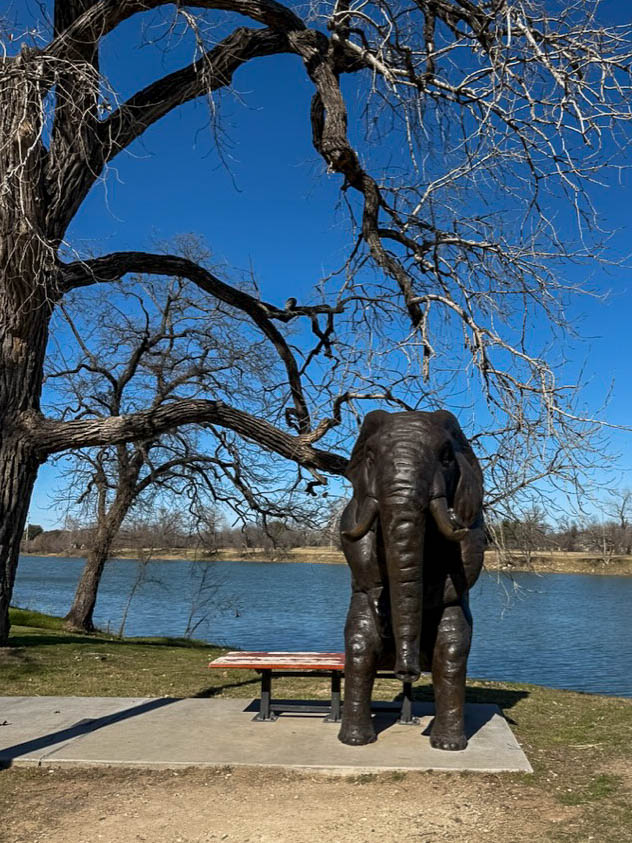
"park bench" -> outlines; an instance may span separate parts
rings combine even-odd
[[[259,706],[259,711],[253,719],[259,721],[275,721],[280,713],[315,713],[323,711],[323,707],[312,703],[272,699],[272,676],[280,677],[287,676],[297,677],[329,676],[331,683],[331,696],[329,710],[324,722],[339,722],[341,718],[341,679],[344,675],[345,653],[302,652],[258,652],[232,651],[209,663],[209,668],[228,670],[244,669],[257,671],[261,676],[261,688]],[[403,696],[401,704],[376,703],[373,707],[390,711],[400,711],[399,723],[409,725],[419,722],[412,714],[412,683],[403,682]],[[376,675],[380,678],[395,678],[391,672],[380,672]]]

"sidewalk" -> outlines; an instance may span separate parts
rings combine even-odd
[[[428,703],[414,703],[414,713],[421,718],[418,726],[399,726],[393,713],[376,712],[377,743],[362,747],[347,747],[337,740],[338,725],[325,723],[320,715],[281,715],[276,722],[262,723],[251,720],[258,709],[258,702],[232,698],[207,699],[50,697],[0,697],[0,766],[108,765],[159,768],[223,766],[270,766],[343,775],[399,770],[446,770],[490,772],[515,771],[532,772],[531,767],[496,705],[472,704],[466,706],[466,729],[470,743],[464,752],[447,752],[431,749],[426,731],[432,719],[433,706]]]

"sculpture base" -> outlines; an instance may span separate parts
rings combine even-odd
[[[318,771],[328,774],[344,775],[397,770],[442,770],[494,772],[533,770],[497,706],[489,704],[466,704],[467,749],[458,753],[431,749],[428,733],[434,711],[432,703],[413,703],[413,715],[421,719],[418,727],[397,724],[397,713],[385,710],[376,702],[375,724],[378,735],[377,743],[359,747],[344,746],[337,739],[338,724],[324,724],[321,714],[301,715],[282,714],[277,721],[264,726],[251,720],[257,704],[240,699],[160,699],[32,697],[0,697],[0,707],[7,724],[0,731],[0,765],[109,765],[154,768],[194,766],[267,766]]]

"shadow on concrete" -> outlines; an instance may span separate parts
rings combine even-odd
[[[466,703],[485,703],[494,704],[503,709],[512,707],[530,695],[529,691],[521,689],[508,689],[493,687],[481,688],[466,686]],[[413,700],[423,702],[434,702],[434,696],[432,683],[413,686]],[[401,692],[395,699],[402,700]]]
[[[465,722],[465,735],[468,741],[488,723],[498,711],[497,705],[491,705],[478,704],[477,708],[466,713]],[[431,735],[435,720],[434,716],[423,730],[422,735],[427,736]]]
[[[278,715],[286,717],[305,717],[318,716],[324,718],[330,713],[331,705],[329,700],[274,698],[271,703],[271,710]],[[260,710],[260,699],[253,699],[243,708],[244,712],[258,713]],[[304,712],[306,711],[286,710],[294,706],[302,706],[300,705],[309,706],[315,710]]]
[[[469,709],[465,725],[466,736],[468,741],[487,724],[498,711],[512,725],[518,725],[515,721],[506,715],[505,710],[513,707],[521,700],[529,696],[529,691],[494,688],[468,688],[466,694],[466,703],[476,705],[474,709]],[[282,716],[298,717],[303,716],[320,716],[324,718],[330,711],[330,700],[296,700],[274,699],[271,704],[271,708]],[[398,724],[403,694],[399,693],[390,701],[375,700],[371,703],[374,714],[374,725],[377,735]],[[434,698],[432,684],[413,687],[413,713],[415,717],[434,716]],[[315,707],[318,711],[307,713],[282,711],[287,703],[296,705],[301,703]],[[239,684],[258,684],[258,678],[248,681],[208,689],[196,696],[213,696],[221,692],[222,687],[235,687]],[[243,708],[245,712],[257,713],[260,708],[260,699],[254,699]],[[433,719],[421,733],[428,736],[432,727]],[[420,724],[413,722],[412,727]]]
[[[318,717],[323,719],[329,714],[330,704],[328,700],[312,700],[276,699],[271,702],[271,710],[280,717]],[[399,723],[401,705],[396,702],[376,701],[372,703],[373,723],[377,735],[397,725],[404,725]],[[469,740],[487,724],[499,710],[497,704],[478,704],[474,709],[470,708],[467,713],[465,726],[466,736]],[[420,718],[434,715],[434,704],[426,702],[424,703],[413,703],[413,714],[416,718]],[[244,712],[256,714],[260,709],[260,701],[256,699],[249,702],[244,708]],[[292,705],[305,705],[314,708],[309,712],[304,712],[288,710]],[[419,729],[421,722],[417,721],[406,725],[414,729]],[[422,735],[429,735],[433,720],[427,726],[423,731]]]
[[[96,718],[89,718],[81,720],[71,726],[65,728],[22,743],[0,749],[0,769],[6,769],[10,767],[14,758],[60,744],[82,735],[94,732],[103,727],[115,723],[120,722],[147,712],[178,702],[179,698],[160,698],[151,700],[124,710]]]

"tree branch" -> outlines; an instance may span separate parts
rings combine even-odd
[[[99,126],[99,136],[102,147],[104,164],[138,137],[150,126],[174,108],[200,96],[231,84],[233,73],[249,59],[289,51],[290,47],[285,35],[269,29],[250,29],[241,26],[215,47],[191,64],[154,82],[132,96]]]
[[[135,14],[171,4],[172,0],[100,0],[79,17],[50,43],[42,52],[44,56],[55,58],[66,58],[74,43],[87,39],[94,40],[102,38],[122,22]],[[274,0],[187,0],[186,7],[223,10],[243,15],[274,29],[282,31],[301,30],[305,29],[305,23],[290,9]]]
[[[115,281],[132,272],[188,278],[207,293],[248,314],[265,336],[269,339],[285,366],[297,420],[298,428],[301,433],[307,433],[311,428],[310,416],[302,388],[299,369],[293,354],[279,331],[271,321],[271,315],[286,315],[283,311],[223,282],[200,265],[183,257],[139,252],[119,252],[91,260],[75,262],[62,267],[61,291],[66,292],[73,289],[98,283]]]
[[[213,424],[229,429],[264,448],[310,469],[322,470],[335,475],[343,474],[348,460],[341,455],[313,448],[302,436],[292,436],[267,422],[219,401],[196,399],[183,399],[171,402],[155,409],[123,416],[101,419],[61,421],[46,418],[35,412],[23,413],[22,425],[32,441],[38,457],[43,460],[53,453],[83,447],[113,445],[124,442],[152,439],[186,424],[208,425]]]
[[[50,76],[55,86],[55,108],[46,173],[47,187],[50,198],[47,209],[50,233],[54,239],[61,238],[63,230],[78,208],[89,187],[76,199],[68,190],[68,182],[84,174],[94,174],[94,169],[91,165],[97,146],[98,111],[100,78],[98,38],[68,39],[66,61],[54,63]],[[54,31],[56,36],[62,36],[86,11],[93,0],[57,0],[54,7]],[[71,215],[67,217],[67,206],[72,207]]]
[[[190,65],[157,80],[132,96],[105,120],[95,125],[90,145],[91,149],[82,167],[66,166],[62,172],[48,174],[51,184],[55,183],[54,193],[59,197],[54,213],[67,225],[77,211],[91,187],[99,177],[105,165],[161,118],[180,105],[229,85],[236,70],[250,59],[290,51],[286,36],[269,29],[249,29],[242,26]]]

